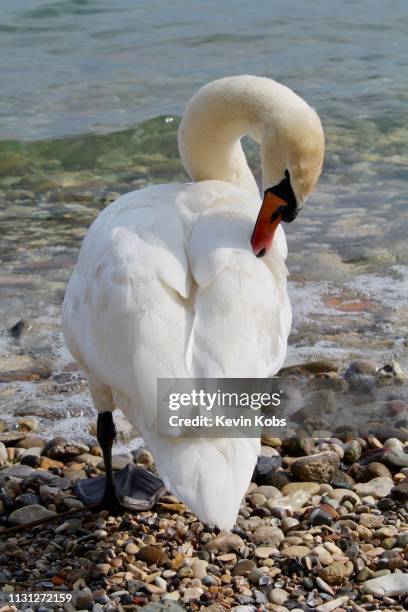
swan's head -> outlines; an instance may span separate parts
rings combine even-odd
[[[276,228],[281,221],[292,222],[297,216],[303,205],[316,186],[322,170],[325,146],[323,130],[317,113],[302,100],[297,109],[288,109],[281,121],[264,131],[262,138],[262,174],[264,190],[264,197],[251,240],[253,251],[258,257],[262,257],[271,247]]]

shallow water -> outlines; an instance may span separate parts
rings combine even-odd
[[[407,368],[406,342],[408,323],[408,262],[406,199],[403,187],[407,176],[407,129],[405,122],[407,96],[408,8],[404,0],[394,2],[392,8],[377,1],[343,2],[335,5],[324,2],[258,3],[231,2],[198,4],[185,1],[144,3],[70,0],[55,2],[17,0],[3,9],[0,27],[0,68],[4,73],[0,95],[0,291],[0,368],[4,384],[0,385],[0,409],[5,420],[13,425],[18,414],[37,414],[45,431],[65,432],[82,438],[93,413],[83,380],[62,342],[58,318],[64,290],[86,228],[100,210],[120,194],[149,184],[186,179],[177,154],[176,131],[183,104],[199,85],[218,76],[248,72],[272,76],[293,87],[319,110],[325,127],[328,150],[324,174],[318,189],[296,223],[288,227],[290,287],[294,316],[288,363],[327,357],[334,358],[343,366],[356,356],[372,356],[381,364],[395,357]],[[259,162],[254,145],[246,144],[254,172],[259,178]],[[19,338],[14,338],[8,331],[19,319],[27,322]]]

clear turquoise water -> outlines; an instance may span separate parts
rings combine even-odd
[[[100,210],[119,194],[151,183],[185,180],[176,145],[177,125],[185,103],[198,87],[212,79],[231,74],[249,73],[272,76],[293,88],[319,110],[327,135],[327,158],[319,188],[297,222],[288,227],[290,290],[295,315],[289,353],[290,362],[332,356],[343,365],[356,356],[372,356],[382,363],[396,357],[407,367],[406,340],[408,333],[408,222],[406,196],[408,128],[406,124],[408,95],[408,2],[397,0],[387,3],[371,0],[329,2],[297,0],[283,2],[230,0],[221,2],[185,0],[139,2],[134,0],[16,0],[3,4],[0,17],[0,356],[3,368],[23,357],[35,365],[46,360],[55,376],[77,377],[60,335],[58,319],[63,293],[86,228]],[[49,406],[49,388],[40,384],[11,382],[0,394],[0,409],[12,416],[20,403],[35,402]],[[73,394],[53,396],[57,412],[61,403],[63,415],[70,405],[74,415],[89,408],[89,398]],[[29,323],[19,341],[12,339],[6,330],[21,318]],[[259,159],[252,144],[246,146],[254,172],[259,177]]]

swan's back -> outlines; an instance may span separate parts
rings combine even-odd
[[[269,256],[259,261],[251,252],[249,239],[259,207],[257,197],[222,181],[204,181],[196,184],[155,186],[125,195],[105,209],[91,226],[84,240],[76,268],[67,289],[62,316],[63,330],[70,350],[86,371],[96,408],[106,410],[111,396],[111,409],[117,405],[138,429],[155,456],[159,472],[169,489],[178,495],[204,520],[225,528],[232,527],[259,453],[259,440],[158,439],[156,431],[156,378],[219,377],[265,377],[274,374],[283,364],[291,316],[286,290],[286,244],[283,231],[279,229]]]

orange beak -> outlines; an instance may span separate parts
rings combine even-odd
[[[264,197],[257,219],[251,239],[251,243],[254,254],[258,257],[263,257],[271,247],[274,235],[277,228],[282,219],[282,215],[287,204],[285,201],[269,191],[265,191]]]

